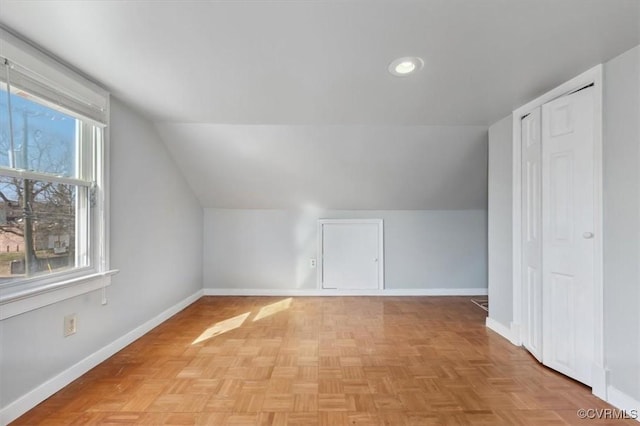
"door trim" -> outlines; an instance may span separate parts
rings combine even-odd
[[[323,289],[322,285],[323,269],[323,226],[327,224],[376,224],[378,227],[378,290],[384,290],[384,242],[383,219],[318,219],[317,242],[317,289],[325,291],[329,290],[333,292],[340,292],[340,290],[332,289]]]
[[[510,328],[515,331],[514,339],[518,345],[522,345],[522,337],[519,331],[522,323],[523,284],[521,279],[522,275],[521,216],[522,212],[521,197],[522,192],[521,169],[521,119],[531,111],[552,100],[582,88],[590,84],[594,84],[594,232],[594,304],[593,308],[594,322],[594,362],[592,378],[592,391],[594,395],[606,400],[606,371],[604,367],[603,322],[604,297],[603,286],[603,206],[602,187],[603,183],[602,170],[603,157],[602,152],[602,95],[603,91],[602,64],[596,66],[517,109],[512,113],[513,127],[512,139],[513,143],[512,175],[513,187],[512,197],[513,287],[513,321]]]

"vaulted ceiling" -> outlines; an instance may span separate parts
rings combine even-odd
[[[114,95],[151,118],[204,207],[290,208],[307,201],[327,208],[398,209],[484,208],[486,201],[486,126],[556,85],[640,43],[640,0],[492,0],[196,1],[124,1],[0,0],[0,22],[36,43],[106,86]],[[415,75],[398,79],[386,70],[391,60],[408,55],[424,58],[424,68]]]

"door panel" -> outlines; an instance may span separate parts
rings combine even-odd
[[[550,202],[549,211],[551,215],[549,218],[551,225],[548,236],[548,243],[556,245],[566,244],[570,244],[573,234],[572,230],[573,206],[573,152],[565,152],[553,154],[549,156],[549,164]]]
[[[530,302],[531,308],[527,310],[527,324],[531,325],[531,331],[525,342],[525,347],[540,361],[542,355],[541,348],[541,334],[542,314],[541,274],[540,270],[528,267],[527,272],[526,288],[525,291],[527,300]]]
[[[557,365],[561,365],[566,371],[574,371],[576,368],[576,337],[574,334],[576,329],[575,320],[575,312],[573,300],[575,300],[576,292],[576,287],[574,277],[560,274],[551,274],[550,278],[549,289],[551,297],[554,301],[551,307],[551,319],[554,326],[549,329],[552,353],[552,359]]]
[[[593,238],[594,222],[594,107],[593,88],[588,88],[552,101],[542,106],[542,168],[543,290],[543,363],[583,383],[590,384],[594,350],[593,296],[594,280],[594,242]]]
[[[522,159],[523,163],[522,174],[522,213],[523,232],[522,237],[523,246],[522,253],[523,274],[522,281],[525,285],[523,293],[523,321],[522,328],[523,344],[538,360],[542,359],[541,341],[542,337],[542,260],[541,255],[542,245],[540,231],[541,225],[541,112],[539,107],[522,119]]]
[[[340,289],[379,289],[379,227],[377,223],[339,223],[329,224],[325,223],[322,227],[322,284],[323,288]]]

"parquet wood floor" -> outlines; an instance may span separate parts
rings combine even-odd
[[[306,297],[286,298],[254,297],[204,297],[16,420],[14,425],[468,425],[586,425],[623,424],[638,425],[632,420],[580,420],[575,413],[580,408],[612,408],[592,395],[588,388],[538,364],[525,350],[516,347],[484,327],[485,312],[463,297]]]

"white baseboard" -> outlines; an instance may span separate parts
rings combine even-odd
[[[607,400],[610,404],[619,409],[625,411],[628,416],[635,418],[636,421],[640,422],[640,400],[637,400],[612,386],[607,386]]]
[[[607,401],[608,397],[607,395],[608,389],[607,385],[608,381],[608,373],[606,369],[602,366],[595,363],[592,366],[592,377],[591,382],[592,390],[592,394],[601,399]]]
[[[487,316],[485,323],[486,327],[503,337],[513,343],[512,333],[510,328],[495,320]]]
[[[515,345],[516,346],[522,346],[522,341],[520,329],[520,325],[513,322],[510,323],[511,339],[511,343]]]
[[[29,392],[0,410],[0,425],[5,425],[16,419],[91,369],[116,353],[174,315],[202,297],[204,291],[200,290],[121,337],[95,352],[51,379]]]
[[[348,290],[326,289],[246,289],[224,288],[204,288],[204,296],[487,296],[487,288],[464,288],[442,289],[399,289],[367,290]]]

